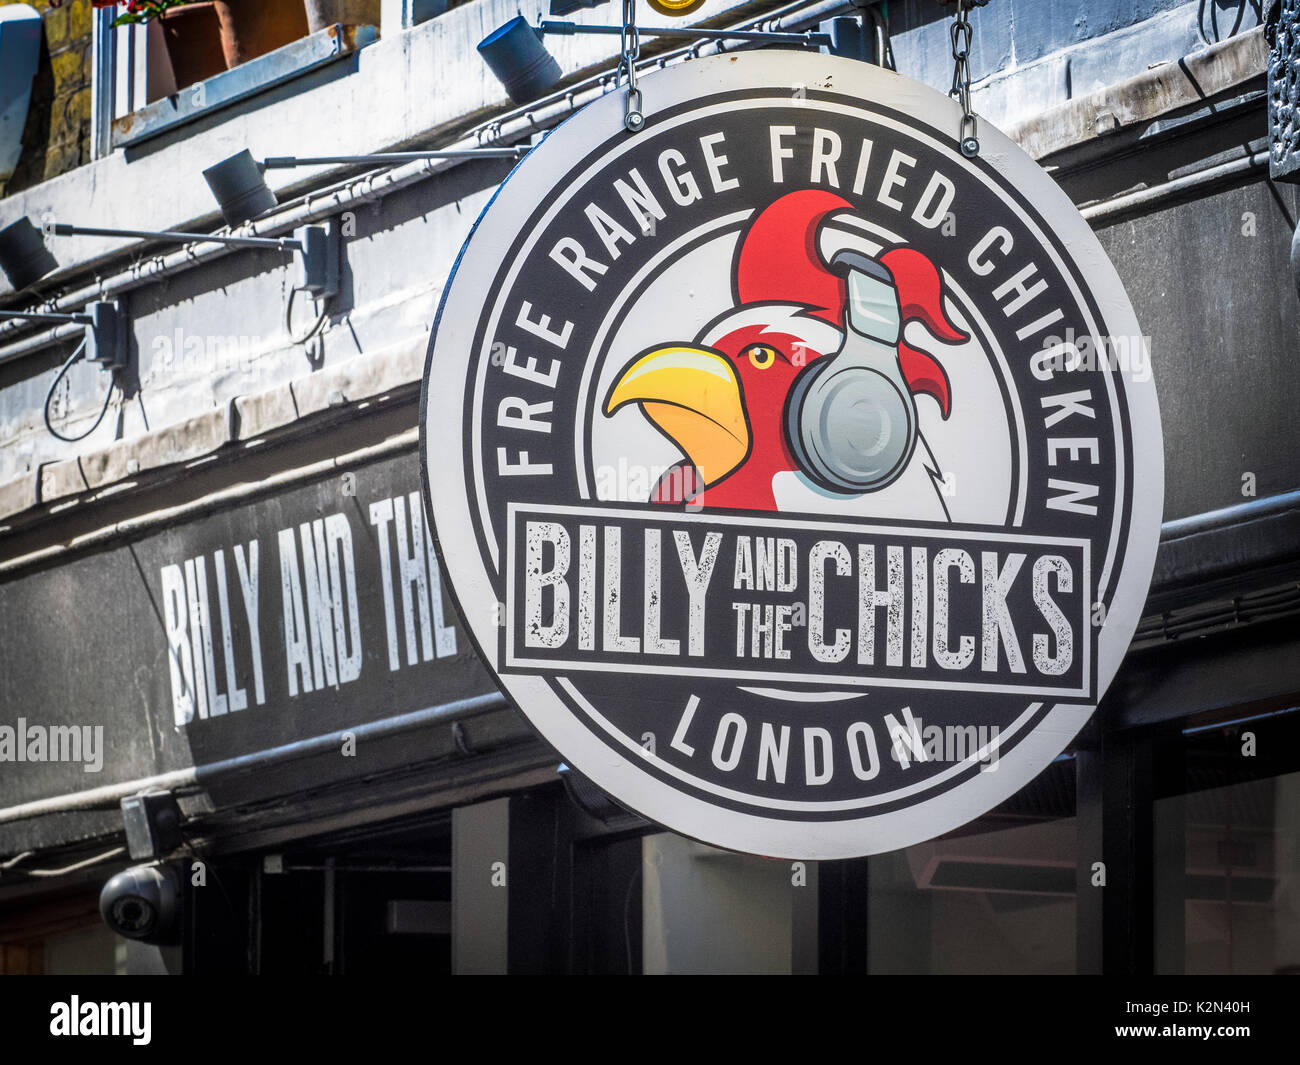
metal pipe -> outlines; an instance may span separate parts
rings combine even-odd
[[[1236,725],[1245,724],[1300,712],[1300,705],[1261,713],[1206,725],[1181,729],[1181,734],[1185,736],[1194,735],[1210,731],[1218,731]]]
[[[1264,150],[1247,156],[1201,170],[1149,188],[1121,195],[1081,209],[1080,213],[1089,223],[1105,221],[1141,208],[1155,205],[1183,194],[1196,191],[1208,186],[1225,182],[1268,166],[1269,150]]]
[[[280,766],[309,757],[336,752],[342,732],[350,732],[360,740],[371,740],[396,735],[422,727],[446,724],[509,708],[511,704],[500,693],[491,693],[406,713],[216,762],[0,809],[0,825],[34,817],[114,805],[123,798],[153,788],[189,792],[202,790],[207,780]]]
[[[350,206],[371,202],[465,162],[464,157],[445,159],[421,159],[390,170],[349,180],[304,196],[252,224],[254,232],[270,234],[325,220]],[[531,104],[512,109],[471,129],[448,148],[469,150],[527,137],[557,123],[606,93],[615,75],[607,70]],[[56,302],[59,307],[79,307],[92,300],[114,297],[229,254],[230,249],[214,245],[200,251],[188,246],[67,292]],[[798,31],[837,15],[857,10],[848,0],[825,0],[812,6],[797,3],[739,24],[737,28],[764,26],[770,30]],[[0,363],[29,354],[73,335],[55,330],[0,347]],[[696,44],[647,60],[638,66],[644,70],[723,51],[722,42]],[[0,325],[0,342],[23,327]]]
[[[324,895],[322,911],[323,925],[322,960],[325,973],[332,973],[335,959],[335,951],[337,932],[335,909],[336,878],[335,873],[335,859],[331,857],[326,860],[323,872],[323,891]]]
[[[1220,509],[1162,523],[1160,538],[1162,542],[1178,539],[1191,535],[1229,528],[1249,521],[1281,514],[1300,509],[1300,490],[1267,496]]]
[[[257,861],[250,872],[250,885],[248,895],[248,922],[249,934],[247,944],[247,953],[250,975],[260,976],[262,971],[263,935],[262,913],[263,893],[263,863]]]
[[[0,349],[0,364],[41,349],[52,346],[66,340],[82,335],[83,328],[63,325],[42,333],[33,334],[25,340],[12,345],[10,349]],[[5,327],[0,324],[0,338],[5,335]]]

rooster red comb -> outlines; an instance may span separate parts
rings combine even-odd
[[[736,293],[739,305],[761,302],[795,303],[808,307],[812,313],[842,328],[846,289],[845,281],[828,270],[818,250],[817,239],[822,222],[833,213],[852,209],[852,205],[837,195],[819,190],[802,190],[785,195],[768,206],[756,217],[742,240],[735,271]]]
[[[836,194],[820,190],[800,190],[778,198],[755,218],[742,240],[735,270],[735,286],[738,305],[775,301],[803,305],[813,314],[843,330],[847,282],[828,269],[817,246],[821,224],[832,214],[853,209],[851,204]],[[902,323],[918,319],[936,338],[949,342],[964,341],[968,336],[949,320],[943,308],[941,277],[930,259],[915,248],[899,247],[882,252],[877,259],[892,275],[899,297]],[[933,357],[899,340],[900,367],[911,391],[932,396],[938,402],[943,418],[947,418],[952,407],[947,373]]]

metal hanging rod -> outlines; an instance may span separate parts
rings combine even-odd
[[[70,314],[50,312],[31,312],[2,310],[0,314],[0,318],[39,321],[46,321],[83,324],[93,324],[93,319],[90,315],[82,314]]]
[[[640,35],[699,40],[736,40],[770,43],[796,43],[819,47],[830,47],[832,43],[831,35],[811,32],[800,33],[672,27],[638,27],[637,31]],[[542,20],[538,28],[545,34],[566,35],[595,34],[600,35],[621,35],[624,31],[621,26],[580,24],[568,21]]]
[[[303,241],[292,238],[247,237],[175,231],[150,231],[91,227],[65,223],[52,222],[45,225],[45,233],[56,236],[91,236],[169,240],[181,242],[212,242],[234,246],[275,248],[279,250],[294,251],[303,251]]]
[[[529,144],[515,147],[375,153],[361,156],[351,155],[300,157],[267,157],[261,162],[262,169],[288,169],[297,167],[317,165],[397,165],[425,159],[447,159],[468,160],[476,158],[520,159],[529,151]]]

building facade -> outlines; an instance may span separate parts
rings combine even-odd
[[[420,159],[364,166],[328,162],[265,170],[278,203],[238,232],[265,239],[321,225],[338,239],[337,277],[306,290],[292,249],[74,234],[45,238],[56,264],[19,291],[0,279],[0,309],[78,314],[93,301],[115,301],[125,323],[120,369],[71,359],[87,327],[81,322],[0,321],[0,972],[431,972],[1279,973],[1300,966],[1300,381],[1297,282],[1290,257],[1300,198],[1270,173],[1270,37],[1287,47],[1291,6],[1242,0],[993,0],[971,12],[973,105],[1051,174],[1089,221],[1133,299],[1162,405],[1165,523],[1138,634],[1091,723],[1038,778],[992,811],[947,835],[897,852],[829,863],[779,861],[724,852],[660,829],[619,806],[568,767],[496,690],[444,588],[420,493],[418,403],[429,336],[449,272],[470,228],[513,163],[503,158]],[[546,36],[564,78],[552,93],[515,105],[475,51],[482,38],[520,12],[503,0],[425,5],[411,0],[348,7],[328,23],[297,0],[278,33],[222,57],[217,9],[186,39],[165,21],[113,29],[113,12],[83,0],[32,5],[41,27],[19,157],[0,202],[0,229],[27,220],[133,231],[213,232],[222,224],[203,170],[246,149],[257,160],[527,145],[612,87],[617,36]],[[889,42],[881,57],[906,76],[946,93],[953,82],[952,3],[704,3],[678,24],[808,31],[842,15],[860,19]],[[100,889],[117,872],[158,860],[177,894],[174,936],[163,946],[118,938],[103,924]],[[641,67],[658,68],[747,44],[642,40]],[[595,25],[621,17],[609,4],[563,16]],[[1280,38],[1261,23],[1281,9]]]

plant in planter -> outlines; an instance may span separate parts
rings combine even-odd
[[[300,0],[215,0],[214,4],[221,24],[222,43],[229,65],[233,66],[269,52],[308,34],[308,26],[304,8]]]
[[[125,8],[114,21],[114,25],[149,22],[158,19],[166,23],[175,20],[183,21],[194,15],[193,9],[211,9],[204,22],[215,16],[220,38],[220,46],[227,69],[283,46],[307,34],[308,26],[303,0],[211,0],[197,4],[191,0],[121,0],[93,0],[97,7],[121,6]]]
[[[214,3],[191,0],[132,0],[128,4],[116,0],[94,0],[94,7],[124,7],[113,21],[114,26],[152,24],[150,32],[157,34],[163,45],[174,76],[167,91],[182,89],[230,69],[222,47],[220,23]]]
[[[93,7],[98,8],[108,8],[124,6],[126,10],[118,14],[113,23],[114,27],[126,24],[136,24],[145,23],[161,16],[164,12],[176,8],[188,6],[202,6],[191,0],[128,0],[124,3],[120,0],[93,0]]]

